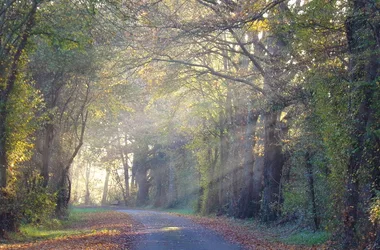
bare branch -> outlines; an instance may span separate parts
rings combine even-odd
[[[170,59],[166,59],[154,58],[153,61],[159,61],[163,62],[176,63],[192,67],[196,67],[205,69],[207,70],[202,72],[202,73],[206,73],[223,78],[237,82],[243,83],[250,86],[253,90],[262,94],[264,94],[264,93],[263,89],[257,86],[250,81],[249,81],[245,79],[239,78],[229,75],[219,72],[210,67],[206,65],[198,64],[184,61],[180,60]]]

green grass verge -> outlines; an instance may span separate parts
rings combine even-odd
[[[91,232],[89,230],[71,229],[70,226],[74,223],[79,222],[83,220],[83,214],[90,213],[98,213],[106,211],[106,209],[93,207],[72,207],[69,211],[69,215],[67,220],[61,220],[53,219],[43,225],[33,225],[27,224],[20,227],[20,233],[11,233],[9,236],[11,242],[30,242],[34,241],[52,239],[65,237],[69,236],[82,234]]]
[[[285,238],[280,238],[280,242],[281,241],[287,244],[298,245],[303,245],[308,246],[319,245],[325,243],[330,237],[330,233],[321,231],[313,232],[303,231],[291,235]]]
[[[103,212],[108,210],[103,208],[89,207],[71,207],[69,211],[69,216],[67,221],[62,221],[65,225],[82,220],[82,215],[88,213],[98,213]]]
[[[99,207],[73,207],[69,209],[70,214],[77,214],[90,213],[94,213],[108,211],[107,209]]]
[[[192,210],[194,209],[186,208],[174,208],[172,209],[164,209],[159,211],[162,211],[172,213],[187,215],[193,215],[196,213]]]
[[[21,227],[20,231],[22,235],[23,236],[17,236],[19,237],[19,241],[29,241],[44,240],[49,239],[60,238],[72,235],[76,235],[81,234],[86,232],[81,230],[63,229],[56,229],[44,228],[43,226],[39,227],[29,225],[25,225]]]

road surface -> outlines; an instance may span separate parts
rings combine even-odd
[[[236,244],[230,243],[212,231],[197,224],[186,218],[162,212],[139,210],[120,210],[121,212],[125,212],[132,216],[132,218],[139,222],[143,225],[143,228],[138,229],[141,236],[135,250],[242,250],[243,248]]]

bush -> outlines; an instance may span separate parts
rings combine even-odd
[[[380,223],[380,192],[377,192],[376,196],[373,200],[371,204],[370,213],[370,220],[373,224]]]
[[[50,222],[56,206],[56,195],[50,193],[40,185],[39,177],[34,176],[32,181],[33,185],[20,186],[16,185],[10,185],[5,189],[0,189],[0,236],[4,236],[7,231],[17,232],[22,222],[23,223],[41,224]]]
[[[26,196],[22,205],[23,217],[28,223],[39,224],[48,222],[51,218],[55,210],[56,204],[56,195],[50,193],[44,188],[40,186],[36,186],[38,187],[33,190],[29,191]]]

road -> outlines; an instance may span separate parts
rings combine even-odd
[[[132,218],[141,223],[143,226],[138,233],[142,235],[138,244],[136,244],[136,250],[239,250],[244,249],[240,246],[229,242],[224,239],[212,231],[197,224],[186,218],[163,212],[140,210],[120,210],[121,212],[125,212],[132,216]]]

